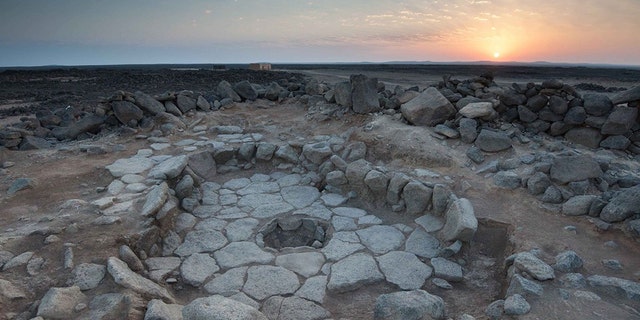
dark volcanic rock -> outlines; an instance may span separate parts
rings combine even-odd
[[[417,125],[436,126],[434,125],[440,124],[456,115],[456,108],[434,87],[429,87],[418,96],[417,97],[402,105],[400,110],[405,118],[411,123]]]
[[[140,91],[136,91],[134,95],[136,105],[140,107],[143,110],[153,115],[155,115],[166,111],[164,106],[161,102],[146,94]]]
[[[478,136],[475,142],[478,147],[482,150],[488,152],[495,152],[504,150],[508,149],[512,147],[512,143],[510,138],[506,134],[502,132],[497,132],[489,130],[483,129]]]
[[[624,189],[617,193],[602,210],[600,214],[601,219],[607,222],[615,222],[622,221],[631,216],[640,213],[640,186],[634,186],[636,187]]]
[[[196,109],[197,105],[197,100],[192,97],[186,94],[185,94],[180,93],[177,97],[176,102],[177,102],[177,106],[183,114],[190,110],[195,109]]]
[[[629,107],[617,106],[614,110],[609,116],[603,125],[601,129],[601,134],[612,135],[619,135],[627,133],[637,122],[638,113],[638,109],[633,107]]]
[[[580,125],[584,123],[587,117],[586,110],[582,107],[573,107],[565,114],[564,121],[565,123],[573,125]]]
[[[637,86],[630,89],[618,93],[611,98],[611,100],[614,105],[626,103],[636,101],[640,101],[640,86]]]
[[[130,102],[126,101],[115,101],[111,103],[114,113],[116,117],[122,124],[128,125],[135,124],[142,119],[144,115],[143,111],[134,104]]]
[[[238,93],[242,98],[252,101],[257,99],[258,98],[258,94],[257,92],[251,84],[250,82],[245,80],[237,83],[233,86],[234,91]]]
[[[566,100],[561,97],[557,96],[551,96],[549,99],[549,108],[555,113],[560,115],[564,115],[567,112],[568,108],[568,104]]]
[[[569,141],[573,143],[582,145],[586,146],[590,148],[598,148],[602,140],[602,136],[598,130],[592,128],[582,127],[580,128],[575,128],[570,130],[565,134],[565,138]]]
[[[88,132],[92,133],[96,133],[100,131],[101,126],[105,121],[106,118],[91,114],[83,118],[67,127],[57,127],[52,130],[53,135],[59,140],[71,140],[77,138],[80,134]]]
[[[538,118],[537,114],[529,109],[528,107],[521,105],[517,107],[519,118],[522,122],[529,123],[533,122],[534,121]]]
[[[613,136],[610,136],[603,140],[600,144],[601,147],[610,149],[623,150],[628,148],[631,143],[631,141],[626,137],[622,135],[617,135]]]
[[[477,128],[478,124],[476,120],[465,118],[461,118],[459,125],[459,129],[462,141],[466,143],[473,143],[478,135]]]
[[[537,95],[529,98],[526,105],[531,111],[535,112],[539,111],[547,105],[548,100],[546,96],[541,95]]]
[[[591,115],[600,116],[606,115],[612,108],[613,104],[609,98],[605,95],[599,94],[585,94],[583,98],[584,100],[584,107],[587,113]]]
[[[354,112],[363,114],[373,112],[380,110],[380,106],[377,93],[377,86],[378,82],[377,78],[367,78],[366,76],[359,74],[361,75],[351,75],[350,80],[352,89],[351,93],[352,103],[352,108]]]
[[[550,171],[550,177],[552,181],[561,184],[565,184],[570,182],[586,180],[587,179],[600,177],[603,173],[598,163],[592,158],[587,155],[578,155],[574,156],[562,156],[554,158]]]
[[[234,90],[230,83],[224,80],[220,81],[217,87],[217,94],[222,98],[228,98],[232,100],[234,102],[238,102],[242,101],[242,99]]]
[[[22,150],[46,149],[47,149],[52,147],[52,143],[42,138],[37,137],[33,136],[25,136],[20,144],[19,149]]]

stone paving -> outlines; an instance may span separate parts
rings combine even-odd
[[[439,241],[436,235],[445,225],[444,216],[416,215],[415,223],[386,225],[382,219],[362,209],[350,206],[348,196],[315,188],[319,176],[314,172],[297,171],[286,164],[270,173],[256,173],[247,178],[219,179],[203,182],[178,199],[181,181],[171,190],[165,180],[178,179],[187,165],[189,156],[154,155],[155,151],[143,149],[134,157],[119,160],[107,167],[116,179],[107,189],[111,196],[95,201],[102,206],[104,216],[121,216],[132,209],[136,201],[144,202],[140,215],[161,220],[173,209],[181,208],[175,217],[173,227],[162,240],[162,249],[156,248],[145,261],[151,279],[160,284],[181,284],[186,288],[202,288],[208,295],[226,297],[261,310],[268,318],[299,319],[323,319],[332,316],[322,305],[327,295],[357,290],[368,285],[384,282],[394,285],[400,290],[419,290],[427,280],[437,275],[439,283],[462,280],[462,267],[438,255],[452,249]],[[291,230],[305,226],[320,234],[311,246],[286,247],[279,250],[265,246],[265,233],[272,229]],[[211,145],[224,150],[227,145],[218,141],[183,140],[173,145],[188,152]],[[254,143],[256,135],[233,134],[227,142]],[[323,145],[318,148],[325,153],[328,146]],[[459,241],[453,250],[460,251]]]

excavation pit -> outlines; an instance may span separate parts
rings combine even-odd
[[[263,246],[279,250],[286,248],[307,247],[311,247],[317,249],[322,248],[330,240],[328,223],[314,219],[291,216],[275,219],[266,224],[258,233],[258,243],[264,244]]]

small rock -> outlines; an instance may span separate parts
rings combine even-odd
[[[522,315],[526,314],[530,311],[531,307],[529,303],[527,302],[525,298],[518,294],[516,294],[506,298],[504,302],[504,310],[505,314],[510,315]]]
[[[445,305],[443,299],[437,296],[430,294],[423,290],[414,290],[412,291],[404,291],[380,295],[376,300],[373,319],[380,320],[410,320],[433,319],[445,319]]]

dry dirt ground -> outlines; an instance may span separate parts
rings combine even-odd
[[[568,217],[547,211],[523,188],[511,191],[497,188],[471,165],[465,155],[467,146],[455,140],[444,141],[431,137],[431,129],[409,126],[382,115],[346,115],[342,118],[317,121],[308,116],[305,106],[293,101],[276,104],[266,101],[240,103],[231,108],[211,113],[197,113],[186,118],[187,124],[203,118],[201,125],[236,125],[264,135],[266,141],[285,141],[298,137],[351,132],[350,139],[367,142],[369,149],[366,159],[373,163],[382,163],[396,170],[428,169],[439,174],[442,183],[450,185],[458,196],[470,199],[481,223],[474,242],[464,252],[469,278],[449,291],[433,287],[429,282],[424,289],[445,299],[448,314],[453,317],[464,312],[484,320],[484,307],[504,294],[506,272],[503,267],[504,258],[512,253],[539,248],[545,261],[552,261],[556,254],[568,249],[576,251],[585,261],[584,275],[598,274],[640,281],[640,244],[616,229],[601,233],[584,217]],[[5,188],[18,177],[27,177],[36,180],[34,187],[9,197],[3,189],[0,195],[0,249],[18,253],[31,250],[46,261],[42,272],[36,276],[28,276],[23,268],[1,272],[0,277],[13,279],[29,289],[27,301],[39,300],[50,286],[64,286],[69,271],[63,267],[63,258],[66,244],[73,244],[74,261],[105,263],[108,256],[116,256],[119,245],[130,235],[139,230],[139,221],[131,220],[109,226],[91,226],[94,213],[77,210],[71,199],[94,200],[100,197],[95,188],[107,186],[113,179],[104,167],[118,159],[132,156],[141,148],[148,148],[148,141],[135,139],[135,133],[121,134],[116,132],[98,136],[94,139],[61,144],[54,150],[6,151],[0,162],[14,164],[0,172],[0,181]],[[640,319],[640,306],[604,299],[599,301],[563,300],[551,284],[540,300],[532,301],[532,312],[520,319]],[[329,296],[325,304],[336,319],[371,319],[373,302],[377,295],[395,290],[379,284],[353,293]],[[430,78],[418,74],[395,76],[391,73],[373,74],[389,84],[426,86],[440,77],[435,75]],[[415,218],[392,213],[388,208],[376,208],[361,204],[380,216],[386,222],[407,222]],[[29,305],[23,300],[0,305],[0,320],[23,310]],[[349,76],[342,71],[302,71],[329,82],[341,81]],[[516,145],[512,151],[492,155],[488,160],[517,156],[531,152],[530,145]],[[604,259],[618,259],[625,268],[619,272],[607,269],[600,262]],[[84,151],[87,145],[99,145],[110,152],[103,154],[90,154]],[[56,234],[61,241],[43,246],[45,236]],[[226,180],[250,173],[237,171],[219,178]],[[188,138],[190,134],[186,131],[170,137],[172,141]],[[638,160],[621,155],[621,159],[637,167]],[[606,241],[615,241],[617,248],[605,247]],[[187,303],[189,297],[175,294]],[[566,230],[566,226],[575,226],[575,231]],[[605,85],[622,85],[614,81]]]

